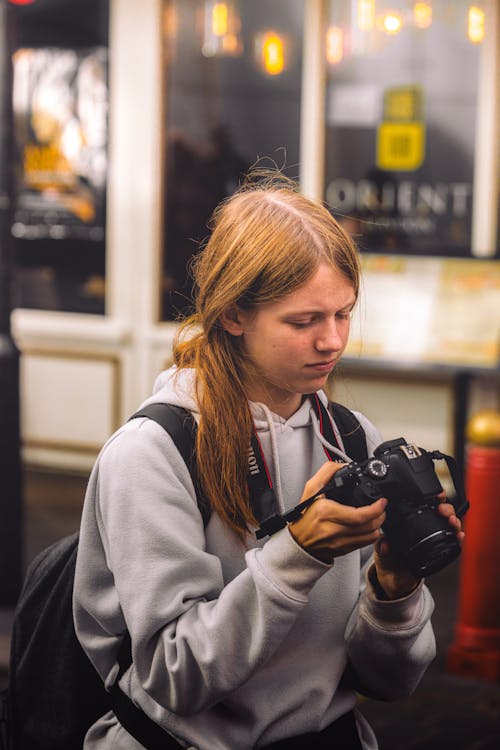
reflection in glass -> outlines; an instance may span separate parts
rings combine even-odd
[[[164,255],[162,287],[162,319],[173,319],[190,308],[192,291],[189,262],[208,233],[207,223],[215,206],[237,188],[249,167],[258,161],[263,168],[277,164],[293,177],[298,177],[303,15],[303,0],[245,0],[226,2],[195,0],[164,0],[165,100],[165,123],[166,141],[165,164]]]
[[[473,166],[480,43],[471,44],[469,3],[461,1],[395,2],[390,7],[376,2],[331,0],[327,32],[328,78],[326,97],[326,174],[325,197],[333,212],[354,232],[362,250],[461,256],[470,256]],[[481,23],[476,19],[474,28],[480,29]]]

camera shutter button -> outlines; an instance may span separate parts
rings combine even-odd
[[[372,477],[378,479],[384,478],[387,475],[388,469],[387,465],[383,461],[379,459],[371,459],[367,464],[366,469],[368,474]]]

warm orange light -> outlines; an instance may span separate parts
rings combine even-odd
[[[428,2],[416,2],[413,8],[413,12],[414,22],[417,27],[423,29],[431,27],[433,13],[432,9],[432,5]]]
[[[484,39],[485,29],[485,14],[483,10],[477,6],[470,6],[468,10],[468,27],[467,32],[469,40],[473,43],[480,43]]]
[[[262,60],[265,72],[270,75],[279,75],[283,71],[285,66],[284,45],[283,37],[275,32],[271,31],[263,34],[261,43],[262,45]]]
[[[402,16],[398,13],[394,11],[388,11],[382,16],[381,21],[381,26],[384,32],[390,35],[394,35],[398,33],[401,29],[403,24]]]
[[[326,55],[328,63],[333,64],[337,64],[341,62],[344,56],[344,33],[341,27],[335,26],[330,26],[327,31],[326,42]]]
[[[375,20],[375,0],[358,0],[357,5],[357,23],[360,30],[365,31],[369,31],[374,28]]]
[[[174,38],[177,35],[179,26],[178,9],[174,4],[168,4],[164,6],[163,19],[163,25],[165,36],[170,39]]]
[[[228,33],[223,36],[221,43],[221,47],[223,52],[228,55],[232,56],[236,56],[241,54],[243,50],[243,45],[240,39],[237,34],[232,34]]]
[[[228,32],[228,8],[227,3],[218,2],[214,4],[212,11],[212,31],[215,36],[222,37]]]

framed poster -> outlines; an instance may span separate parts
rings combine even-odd
[[[105,206],[107,167],[107,114],[108,98],[107,48],[69,49],[55,48],[19,48],[14,55],[14,86],[13,97],[16,147],[20,169],[13,233],[17,239],[69,239],[103,241],[105,229]]]

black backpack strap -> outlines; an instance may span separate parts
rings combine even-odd
[[[131,643],[130,634],[126,633],[119,648],[118,655],[119,672],[110,692],[111,703],[115,716],[126,731],[148,750],[173,750],[181,747],[169,734],[151,719],[117,686],[120,679],[132,663]],[[171,437],[186,464],[191,476],[195,490],[199,507],[205,527],[210,519],[211,511],[210,505],[201,492],[196,463],[195,442],[197,425],[190,411],[170,404],[162,403],[154,403],[145,406],[133,414],[129,419],[144,417],[157,422]]]
[[[111,688],[110,696],[114,714],[122,726],[132,736],[147,750],[177,750],[182,747],[167,731],[163,729],[134,704],[130,698],[116,684]]]
[[[329,409],[338,428],[344,445],[345,452],[352,460],[363,461],[368,458],[368,452],[365,432],[359,421],[352,411],[343,405],[336,402],[329,402]]]
[[[204,525],[207,525],[211,515],[211,505],[202,493],[197,468],[195,446],[197,424],[192,414],[189,410],[170,404],[157,402],[144,406],[132,415],[129,419],[144,417],[151,419],[159,424],[169,434],[180,453],[190,473],[193,483],[199,508],[202,516]]]

